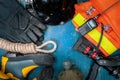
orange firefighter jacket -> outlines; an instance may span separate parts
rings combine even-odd
[[[109,56],[110,55],[120,48],[120,12],[119,14],[120,10],[120,0],[90,0],[87,2],[82,3],[78,4],[75,4],[75,15],[73,19],[72,20],[72,21],[76,28],[77,31],[78,29],[78,28],[82,26],[85,22],[91,18],[93,18],[99,14],[101,14],[101,15],[97,20],[96,18],[96,22],[104,24],[104,32],[100,46],[100,48],[99,48],[103,53],[105,56]],[[98,24],[98,26],[96,28],[84,35],[86,38],[96,46],[98,45],[101,33],[101,24]]]

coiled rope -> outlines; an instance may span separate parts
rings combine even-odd
[[[30,53],[35,53],[39,52],[46,53],[51,53],[55,51],[57,47],[56,43],[53,41],[48,41],[39,46],[38,46],[33,43],[24,43],[26,44],[20,43],[14,43],[4,39],[0,38],[0,48],[3,49],[13,52],[21,53],[25,54]],[[47,45],[49,44],[52,44],[54,47],[52,49],[48,50],[41,49]]]

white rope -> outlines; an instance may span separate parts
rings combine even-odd
[[[26,44],[20,43],[15,43],[5,40],[1,38],[0,39],[0,48],[13,52],[21,53],[25,54],[32,53],[42,52],[43,53],[51,53],[55,51],[57,47],[56,43],[53,41],[48,41],[39,46],[38,46],[33,43],[24,43]],[[48,50],[41,49],[44,47],[50,44],[51,44],[54,46],[52,49]]]
[[[57,47],[56,43],[53,41],[48,41],[46,42],[41,45],[36,47],[36,51],[46,53],[51,53],[55,51]],[[54,47],[52,49],[48,50],[40,49],[47,45],[49,44],[52,44]]]

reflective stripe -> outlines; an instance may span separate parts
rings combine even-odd
[[[22,73],[25,78],[26,78],[29,73],[29,72],[38,67],[37,65],[31,65],[33,66],[29,66],[22,69]]]
[[[21,80],[16,77],[13,77],[15,76],[11,73],[10,73],[5,74],[11,78],[8,80],[12,80],[10,79],[15,80]]]
[[[28,77],[27,80],[32,80],[37,77],[41,75],[41,73],[45,67],[46,66],[41,66],[31,71],[27,77]],[[47,75],[47,74],[46,73],[46,75]]]
[[[5,72],[6,62],[7,64],[8,58],[6,57],[2,57],[2,69],[1,67],[3,74]]]
[[[101,45],[100,43],[100,47],[102,47],[107,53],[108,54],[110,55],[118,49],[113,45],[111,41],[108,40],[106,36],[103,35]],[[92,30],[92,31],[88,33],[89,37],[90,37],[95,41],[98,43],[100,38],[101,33],[96,29]]]
[[[37,78],[32,79],[35,80],[37,80]]]
[[[73,18],[72,23],[73,21],[73,24],[77,25],[74,27],[78,28],[86,22],[86,19],[79,13]]]
[[[6,80],[10,78],[7,76],[7,75],[0,71],[0,80],[3,79],[1,80]]]

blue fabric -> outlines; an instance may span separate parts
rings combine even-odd
[[[32,80],[38,76],[42,71],[44,67],[45,66],[41,66],[37,68],[33,70],[32,70],[28,76],[28,80]]]

